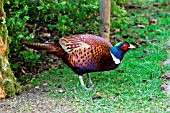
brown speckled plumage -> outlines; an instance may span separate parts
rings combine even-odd
[[[99,71],[105,71],[117,68],[119,64],[115,64],[115,63],[110,52],[113,47],[110,42],[109,42],[102,38],[101,37],[89,34],[79,34],[81,35],[77,35],[67,36],[62,38],[57,42],[51,42],[43,44],[35,43],[31,43],[26,41],[22,41],[22,43],[28,47],[35,49],[42,50],[46,50],[47,52],[51,52],[55,54],[63,60],[73,71],[79,75],[84,75],[82,74],[87,73]],[[124,45],[122,46],[122,51],[123,51],[122,56],[123,58],[123,54],[128,50],[129,44],[127,43],[121,45]],[[125,50],[123,50],[123,49],[127,49]],[[121,57],[120,61],[122,59]]]

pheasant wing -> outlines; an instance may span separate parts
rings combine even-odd
[[[75,51],[79,49],[90,48],[91,46],[84,41],[83,42],[79,36],[78,38],[78,34],[77,36],[73,36],[62,38],[59,40],[59,43],[65,51],[69,54],[71,54]]]

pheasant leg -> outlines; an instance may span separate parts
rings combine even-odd
[[[79,79],[83,89],[87,90],[91,90],[91,89],[86,87],[84,83],[82,75],[79,75]]]
[[[92,81],[89,73],[87,73],[88,79],[88,87],[93,87],[94,85]]]

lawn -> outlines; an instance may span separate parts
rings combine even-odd
[[[166,101],[170,99],[166,92],[162,91],[160,86],[162,82],[165,82],[161,78],[163,72],[162,67],[166,70],[170,69],[170,66],[166,65],[162,65],[162,63],[167,57],[167,52],[168,48],[167,46],[167,42],[170,37],[170,11],[170,7],[162,5],[158,2],[158,6],[153,6],[153,2],[149,3],[151,4],[146,3],[139,8],[128,9],[128,14],[126,15],[130,18],[126,26],[122,27],[120,32],[117,33],[116,36],[123,37],[122,39],[132,43],[138,48],[128,51],[119,67],[116,69],[111,71],[91,73],[92,82],[97,85],[90,91],[82,90],[78,77],[73,71],[61,62],[59,63],[61,64],[58,69],[53,69],[44,72],[38,75],[38,78],[36,77],[31,80],[29,86],[34,88],[41,89],[49,93],[50,97],[56,99],[56,110],[62,112],[94,112],[92,113],[101,112],[135,112],[170,112],[170,104]],[[154,19],[155,23],[149,23],[150,19]],[[84,76],[84,80],[88,80],[85,74]]]

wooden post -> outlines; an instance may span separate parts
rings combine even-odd
[[[101,37],[105,38],[106,40],[110,41],[110,0],[100,0],[100,31]]]

